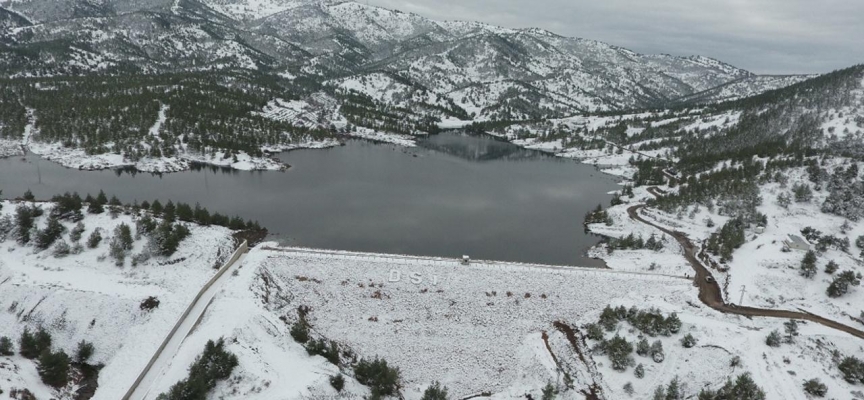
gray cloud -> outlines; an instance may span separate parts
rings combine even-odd
[[[369,0],[369,4],[415,13],[439,20],[472,20],[513,28],[538,27],[564,35],[602,41],[645,53],[665,53],[677,55],[699,54],[712,57],[758,73],[782,74],[793,73],[822,73],[864,62],[864,0],[613,0],[592,1],[586,0]]]

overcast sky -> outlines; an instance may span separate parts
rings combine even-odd
[[[706,55],[757,73],[822,73],[864,62],[864,0],[369,0],[369,4],[415,13],[435,19],[480,21],[512,28],[539,27],[562,35],[598,40],[644,53],[666,53],[676,55]]]

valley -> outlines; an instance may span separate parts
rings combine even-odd
[[[0,0],[0,399],[30,400],[385,399],[415,400],[526,399],[781,400],[864,399],[864,173],[864,65],[797,75],[758,74],[709,57],[640,53],[592,39],[567,37],[539,28],[507,28],[478,22],[436,19],[347,0]]]

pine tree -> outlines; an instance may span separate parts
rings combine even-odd
[[[401,378],[401,374],[398,368],[388,366],[385,360],[377,358],[373,361],[362,359],[354,366],[355,378],[358,382],[371,388],[373,396],[391,396],[396,393]]]
[[[75,356],[75,361],[82,364],[87,362],[94,352],[94,345],[91,343],[83,340],[78,343],[78,344]]]
[[[798,336],[798,321],[791,319],[783,323],[783,328],[786,332],[786,342],[791,343],[795,341],[795,336]]]
[[[694,347],[697,343],[697,339],[690,334],[688,332],[681,340],[682,345],[686,348],[690,348]]]
[[[653,250],[657,243],[655,235],[652,233],[648,240],[645,241],[645,248]]]
[[[108,203],[109,212],[112,218],[117,218],[122,210],[122,204],[116,196],[112,196]]]
[[[123,248],[121,244],[119,239],[115,236],[109,243],[109,253],[110,257],[114,259],[116,266],[121,267],[125,264],[126,252]]]
[[[231,218],[229,225],[229,229],[236,230],[242,230],[246,228],[246,225],[243,220],[238,216],[234,216],[236,217]]]
[[[39,358],[39,365],[37,369],[40,376],[43,382],[48,385],[59,388],[64,386],[68,383],[69,365],[69,357],[65,352],[61,351],[55,352],[47,351],[43,351]]]
[[[96,201],[99,205],[103,206],[108,204],[108,200],[106,194],[101,189],[99,193],[97,196]]]
[[[852,271],[847,270],[837,275],[827,289],[827,294],[833,298],[840,297],[848,293],[850,286],[859,286],[861,282],[861,277]]]
[[[828,274],[832,274],[836,272],[839,268],[838,264],[833,260],[831,260],[826,264],[825,271]]]
[[[94,249],[98,247],[102,240],[101,232],[101,228],[96,228],[90,235],[88,238],[87,243],[87,247],[91,249]]]
[[[66,228],[62,225],[57,217],[52,215],[48,217],[48,222],[46,228],[40,231],[37,235],[36,242],[36,246],[40,249],[44,250],[51,246],[62,234]]]
[[[609,340],[606,347],[606,351],[610,360],[612,368],[617,371],[624,371],[627,367],[633,363],[632,357],[630,355],[633,351],[633,346],[624,338],[616,334],[613,338]]]
[[[627,382],[623,387],[624,392],[630,396],[632,396],[635,392],[635,390],[631,382]]]
[[[30,333],[29,329],[25,327],[24,331],[23,331],[19,340],[19,347],[21,356],[27,358],[32,359],[36,358],[39,354],[39,350],[38,345],[34,336]]]
[[[425,390],[421,400],[447,400],[448,396],[448,391],[446,387],[441,388],[440,382],[436,381]],[[546,390],[544,387],[543,394],[543,400],[550,400],[554,398],[554,394],[549,398],[546,397]],[[551,385],[547,385],[547,387],[551,387]]]
[[[331,385],[337,392],[341,392],[343,390],[344,386],[344,379],[342,375],[338,374],[339,375],[330,376],[329,381]]]
[[[599,316],[598,324],[603,327],[607,331],[613,331],[617,327],[618,321],[618,317],[615,313],[614,309],[607,305],[601,313],[600,318]]]
[[[134,241],[132,236],[130,227],[126,223],[122,223],[116,227],[114,232],[115,236],[119,239],[119,244],[124,251],[132,250]]]
[[[591,340],[600,341],[604,339],[604,333],[602,328],[597,324],[592,323],[586,326],[586,337]]]
[[[681,391],[678,377],[676,375],[672,380],[667,387],[666,391],[665,400],[679,400],[683,399],[683,395]]]
[[[766,344],[771,347],[779,347],[781,344],[781,338],[780,334],[778,330],[772,330],[774,331],[770,332],[766,339]]]
[[[88,203],[87,212],[90,214],[102,214],[104,211],[104,207],[102,203],[95,199],[92,199],[88,194],[87,203]]]
[[[61,239],[57,241],[53,248],[52,255],[56,258],[62,258],[68,256],[72,250],[65,240]]]
[[[665,324],[666,324],[667,328],[671,333],[676,334],[679,332],[682,325],[682,323],[677,314],[673,312],[666,320]]]
[[[789,195],[785,192],[781,192],[777,197],[777,204],[781,206],[782,208],[787,209],[791,203],[791,199]]]
[[[813,278],[816,274],[817,270],[816,265],[816,254],[810,249],[805,255],[801,263],[800,271],[800,275],[806,278]]]
[[[169,200],[166,204],[162,212],[162,217],[164,221],[171,223],[175,222],[176,218],[176,208],[173,202]]]
[[[76,225],[70,232],[70,240],[74,243],[80,241],[81,238],[85,229],[83,222],[79,221]]]
[[[550,382],[542,389],[542,400],[553,400],[557,394],[557,391]],[[431,400],[435,399],[440,400],[446,400],[446,387],[445,389],[444,396],[437,398],[427,399],[425,393],[422,400]]]
[[[741,364],[741,357],[736,355],[730,361],[730,367],[734,368],[740,366]]]
[[[636,349],[636,354],[642,356],[646,356],[649,354],[650,350],[650,346],[647,339],[646,338],[642,338],[637,344]]]
[[[40,212],[38,208],[27,206],[22,204],[16,208],[15,221],[17,235],[17,239],[20,244],[26,244],[30,242],[31,238],[31,230],[33,229],[35,222],[35,218],[39,216]]]
[[[19,351],[22,356],[26,358],[33,359],[37,358],[40,354],[51,349],[52,339],[50,334],[42,328],[40,327],[35,334],[31,333],[28,328],[25,328],[19,341]]]
[[[658,363],[662,362],[665,358],[665,355],[661,341],[657,340],[658,341],[653,342],[651,346],[651,355],[653,360]]]
[[[796,202],[803,203],[807,203],[811,201],[813,196],[812,190],[809,185],[801,183],[803,184],[799,184],[793,185],[792,191],[793,191]]]
[[[634,376],[637,378],[641,379],[643,378],[645,373],[643,364],[639,363],[634,370]]]
[[[162,213],[164,209],[160,201],[157,198],[152,204],[150,208],[151,212],[156,216],[161,216]]]
[[[194,212],[192,208],[188,204],[184,203],[177,203],[176,210],[176,216],[180,221],[187,222],[192,222],[194,218]]]
[[[666,395],[665,388],[661,385],[657,387],[656,388],[653,394],[652,400],[666,400]]]
[[[195,208],[193,212],[194,214],[194,218],[195,222],[201,225],[207,226],[211,224],[210,212],[205,208],[201,208],[200,204],[196,203]]]
[[[864,362],[853,356],[847,356],[839,363],[838,367],[845,381],[853,384],[860,383],[864,384]]]
[[[827,386],[821,382],[818,378],[814,378],[816,379],[811,379],[804,382],[803,387],[805,392],[812,396],[819,397],[823,397],[827,394],[828,390]]]
[[[9,337],[3,336],[0,339],[0,356],[10,356],[14,355],[14,350],[12,341]]]
[[[308,342],[309,338],[308,326],[302,319],[299,321],[294,323],[290,331],[290,334],[295,341],[302,344]]]
[[[724,400],[728,399],[743,400],[765,400],[765,392],[755,384],[748,372],[738,376],[734,382],[730,379],[716,392],[709,389],[703,389],[698,396],[698,400]]]

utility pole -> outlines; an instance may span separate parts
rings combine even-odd
[[[740,299],[738,304],[739,306],[743,304],[743,298],[745,293],[746,285],[742,285],[741,292],[741,294]]]

